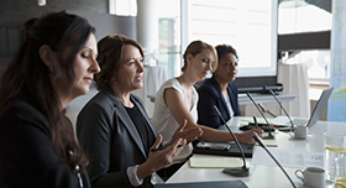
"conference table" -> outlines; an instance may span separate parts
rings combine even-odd
[[[276,187],[284,188],[292,187],[290,182],[282,171],[278,166],[262,165],[251,164],[252,158],[246,158],[246,161],[251,173],[249,177],[240,178],[231,176],[222,172],[223,168],[191,168],[188,161],[169,179],[168,179],[166,183],[206,182],[211,181],[222,181],[241,180],[249,187],[256,188],[254,187],[267,188]],[[301,152],[306,153],[313,152],[322,154],[324,150],[323,143],[323,132],[342,132],[346,134],[346,123],[336,122],[318,121],[317,123],[309,128],[309,136],[304,140],[294,138],[292,133],[275,131],[275,134],[278,145],[277,149],[279,150],[291,152]],[[294,171],[298,169],[302,169],[305,167],[297,168],[284,167],[284,168],[297,187],[304,187],[299,179],[294,175]],[[234,117],[227,124],[234,130],[243,123],[244,117]],[[215,157],[215,155],[194,154],[191,158],[202,157]],[[326,187],[334,187],[334,183],[326,181]],[[254,147],[260,147],[259,145]]]

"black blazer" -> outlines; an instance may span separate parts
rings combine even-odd
[[[228,108],[225,100],[221,92],[221,88],[216,80],[213,75],[211,79],[206,79],[203,83],[197,90],[199,95],[198,108],[198,124],[207,126],[215,128],[219,128],[222,123],[219,117],[213,109],[213,107],[215,104],[220,111],[223,118],[227,121],[231,118],[230,116],[230,112]],[[236,86],[233,82],[229,82],[227,89],[228,93],[235,116],[241,116],[240,110],[238,102],[238,91]]]
[[[52,148],[52,135],[44,117],[36,108],[24,102],[15,102],[2,112],[0,116],[0,187],[11,188],[17,187],[49,188],[78,188],[79,186],[77,175],[72,172],[67,164],[58,160],[56,154]],[[90,187],[88,176],[83,174],[83,180],[84,188]]]
[[[148,155],[145,151],[141,138],[137,131],[137,129],[122,103],[116,95],[112,88],[108,88],[102,90],[85,105],[78,116],[77,125],[77,132],[79,141],[90,161],[90,163],[87,169],[89,174],[90,180],[93,187],[132,187],[127,176],[126,168],[140,164],[146,161]],[[158,134],[151,122],[139,98],[131,94],[131,100],[138,108],[144,116],[154,135],[156,140]],[[148,176],[140,187],[153,187]]]

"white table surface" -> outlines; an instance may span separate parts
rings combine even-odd
[[[223,181],[240,179],[249,187],[256,187],[265,188],[276,187],[285,188],[292,187],[289,181],[279,167],[273,167],[261,165],[251,165],[251,158],[246,158],[247,164],[250,168],[251,175],[249,177],[241,178],[233,177],[222,172],[223,168],[189,168],[189,162],[187,162],[166,182],[169,183],[197,182],[208,181]],[[309,129],[309,137],[305,140],[298,140],[293,138],[289,133],[281,132],[275,132],[276,137],[278,144],[278,149],[286,151],[317,152],[323,152],[323,132],[342,132],[346,133],[346,123],[336,122],[330,122],[320,121]],[[298,187],[303,187],[301,181],[294,175],[294,171],[299,168],[288,168],[284,167],[285,170]],[[240,124],[241,117],[238,117],[227,123],[231,126],[239,126]],[[192,157],[209,157],[212,155],[204,155],[196,154]],[[328,187],[334,187],[332,183],[327,183]]]

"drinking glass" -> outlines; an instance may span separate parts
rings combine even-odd
[[[324,132],[324,146],[325,162],[325,166],[327,173],[327,178],[332,181],[338,183],[340,183],[346,185],[346,170],[345,172],[346,165],[345,159],[346,160],[345,154],[346,152],[346,136],[345,134]]]

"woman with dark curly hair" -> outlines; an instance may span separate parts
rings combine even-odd
[[[219,109],[221,114],[225,121],[229,120],[234,116],[241,116],[240,110],[238,102],[238,91],[236,86],[233,82],[236,78],[238,72],[237,68],[238,64],[238,56],[236,50],[232,46],[228,45],[219,45],[215,47],[216,49],[219,61],[219,65],[213,74],[211,78],[205,80],[201,86],[197,89],[200,99],[198,102],[198,123],[207,126],[218,129],[222,123],[220,119],[216,113],[212,109],[214,105]]]
[[[88,93],[94,74],[100,71],[96,58],[98,53],[95,36],[95,29],[84,18],[60,12],[46,15],[38,19],[31,19],[25,23],[26,37],[18,53],[9,66],[2,77],[0,91],[0,187],[19,187],[52,188],[59,187],[63,188],[90,187],[88,176],[84,173],[88,160],[74,137],[72,124],[65,115],[65,109],[69,102],[81,95]]]

